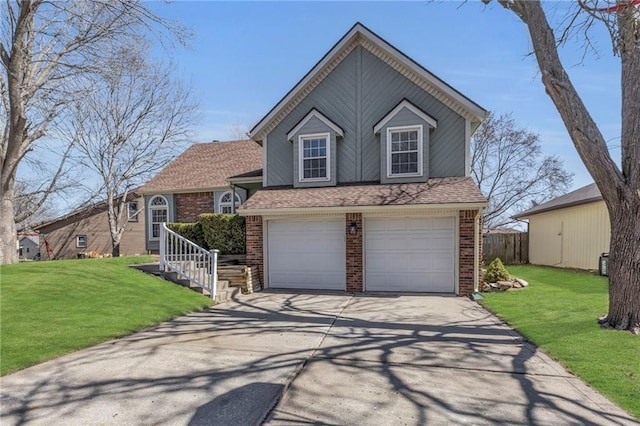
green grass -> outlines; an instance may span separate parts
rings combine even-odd
[[[142,263],[151,261],[151,257],[130,257],[124,258],[29,262],[0,266],[0,374],[6,374],[55,357],[116,337],[125,335],[170,318],[209,306],[210,299],[184,288],[128,267],[131,263]]]
[[[608,288],[606,278],[582,272],[535,266],[507,266],[508,271],[513,275],[527,280],[531,286],[523,290],[486,294],[483,302],[486,307],[513,326],[524,336],[566,367],[634,416],[640,419],[640,336],[635,336],[628,332],[600,329],[596,319],[606,314],[608,306]]]

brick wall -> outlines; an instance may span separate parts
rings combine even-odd
[[[361,292],[364,290],[363,285],[363,238],[362,217],[362,213],[346,213],[346,224],[345,228],[346,232],[346,292]],[[354,236],[350,232],[351,224],[355,223],[357,227],[357,232]]]
[[[478,211],[472,210],[462,210],[459,214],[459,295],[467,295],[473,293],[474,289],[474,243],[475,217]]]
[[[197,222],[200,214],[214,212],[214,199],[213,192],[198,192],[196,193],[192,193],[176,194],[176,222]]]
[[[260,286],[264,288],[263,261],[263,221],[262,216],[248,216],[245,218],[246,230],[246,263],[253,268],[257,268],[259,277]]]

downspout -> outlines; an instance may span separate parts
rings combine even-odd
[[[480,267],[479,262],[480,254],[479,256],[480,240],[480,219],[482,216],[482,208],[479,208],[474,221],[474,275],[473,279],[474,287],[474,293],[479,293],[479,269]]]
[[[235,207],[236,201],[236,186],[234,183],[232,186],[232,195],[231,210],[232,214],[236,214],[236,205]]]

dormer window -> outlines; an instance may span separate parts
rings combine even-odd
[[[423,126],[417,126],[391,127],[387,128],[387,151],[389,154],[387,158],[388,162],[388,177],[405,176],[422,176],[422,158],[423,136],[422,138]]]
[[[299,178],[301,182],[308,181],[326,181],[330,180],[330,134],[326,133],[327,134],[299,135]]]

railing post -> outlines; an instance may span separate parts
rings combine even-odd
[[[215,249],[212,252],[212,256],[211,256],[213,263],[211,267],[211,278],[212,288],[210,292],[211,293],[211,297],[215,300],[217,288],[217,259],[219,252],[219,250]]]
[[[165,223],[161,223],[160,226],[159,245],[160,263],[159,268],[160,266],[160,271],[166,271],[165,266],[166,249],[165,244],[166,246],[166,240]]]

